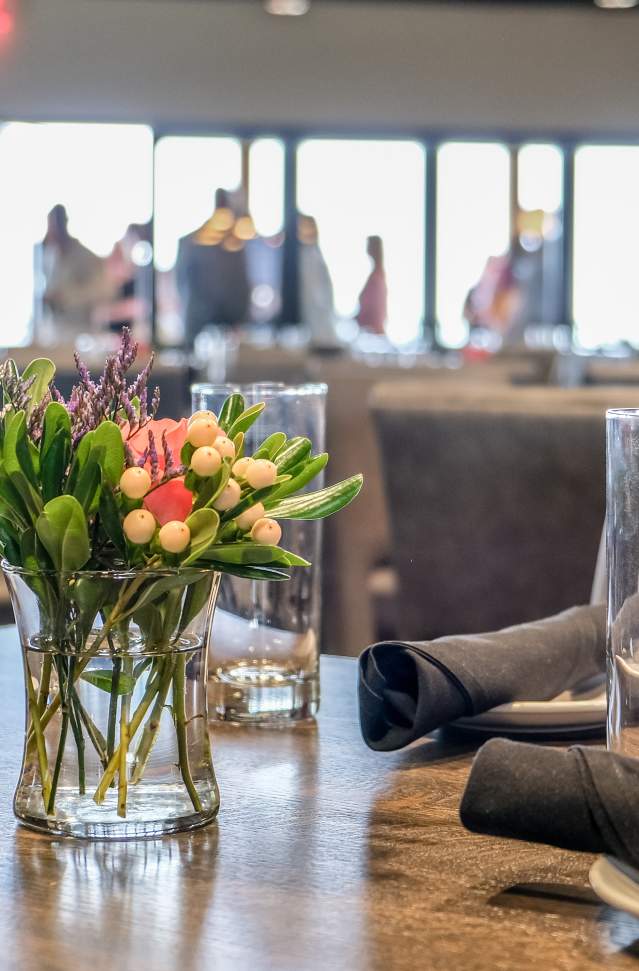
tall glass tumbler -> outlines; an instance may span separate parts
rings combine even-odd
[[[282,723],[312,717],[319,709],[319,646],[320,640],[322,523],[310,521],[282,521],[282,546],[310,560],[312,567],[291,569],[291,580],[279,582],[252,581],[228,576],[223,576],[214,624],[210,662],[209,709],[213,719],[242,723]],[[276,431],[284,431],[288,437],[305,436],[313,442],[314,455],[324,451],[326,384],[304,384],[299,386],[265,383],[248,385],[197,384],[192,386],[192,410],[210,409],[218,414],[224,400],[230,393],[240,391],[249,405],[264,401],[267,407],[248,433],[245,442],[245,455],[251,455],[265,438]],[[308,488],[312,490],[323,487],[320,475]]]
[[[612,409],[607,412],[607,534],[608,612],[607,666],[608,672],[608,714],[607,731],[609,748],[624,755],[639,756],[639,409]]]

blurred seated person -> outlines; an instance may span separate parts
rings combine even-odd
[[[247,320],[250,302],[250,290],[244,241],[235,235],[236,216],[231,205],[230,195],[226,190],[217,189],[215,199],[215,210],[202,226],[179,241],[176,269],[177,285],[183,309],[186,344],[192,348],[196,336],[208,325],[233,327]]]
[[[47,231],[40,248],[42,274],[44,279],[44,290],[42,296],[43,320],[38,322],[36,334],[38,339],[43,337],[42,331],[49,332],[49,338],[58,342],[73,342],[78,335],[91,329],[96,306],[107,297],[110,291],[105,262],[69,233],[67,212],[63,205],[57,204],[48,214]]]
[[[338,348],[342,345],[337,335],[336,328],[333,287],[329,271],[319,245],[319,236],[317,223],[314,217],[300,214],[298,222],[300,296],[300,311],[302,323],[309,329],[311,345],[319,349]]]
[[[362,329],[371,333],[384,335],[387,316],[387,287],[384,263],[383,242],[380,236],[368,236],[367,243],[367,253],[372,261],[372,269],[359,297],[359,308],[357,316],[357,321]]]

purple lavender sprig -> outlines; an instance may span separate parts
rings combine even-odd
[[[172,450],[168,444],[166,429],[162,434],[162,445],[165,467],[165,474],[170,474],[175,468],[174,456]]]
[[[148,402],[148,383],[154,360],[153,355],[137,377],[131,383],[127,383],[127,373],[135,361],[139,345],[133,340],[129,329],[124,327],[118,351],[107,358],[103,373],[97,381],[93,380],[88,368],[78,355],[74,355],[80,380],[73,388],[67,402],[56,388],[52,389],[53,398],[65,405],[71,418],[73,444],[74,448],[86,433],[96,428],[106,418],[122,424],[127,420],[130,427],[129,436],[134,434],[155,417],[159,406],[159,388],[154,390],[149,409]],[[132,401],[139,397],[140,404],[137,411]]]
[[[148,440],[149,444],[148,448],[148,452],[150,460],[150,469],[151,479],[154,484],[158,482],[160,478],[160,465],[158,452],[153,432],[149,429],[148,434]]]

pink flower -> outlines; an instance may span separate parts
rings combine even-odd
[[[180,453],[186,439],[188,424],[186,417],[178,421],[166,418],[157,420],[151,420],[146,423],[130,437],[130,426],[128,422],[121,426],[122,437],[130,449],[136,461],[142,456],[149,445],[149,430],[153,433],[158,454],[160,471],[164,471],[165,465],[165,459],[162,447],[162,435],[166,431],[166,441],[172,452],[176,466],[180,465]]]
[[[179,477],[171,480],[151,491],[144,499],[144,507],[154,515],[160,526],[172,521],[184,521],[191,512],[193,501],[193,494],[185,487],[183,478]]]

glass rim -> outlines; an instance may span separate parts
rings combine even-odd
[[[0,562],[0,567],[5,574],[30,577],[48,576],[81,578],[118,579],[122,580],[137,579],[143,574],[149,578],[181,576],[199,576],[212,575],[220,572],[213,569],[198,567],[160,567],[147,570],[134,569],[126,567],[115,568],[111,570],[87,570],[83,569],[74,571],[67,570],[43,569],[36,570],[14,565],[3,558]]]
[[[244,395],[251,393],[264,394],[265,397],[298,397],[327,395],[328,385],[323,382],[305,382],[298,384],[287,384],[283,382],[253,382],[244,384],[231,382],[200,382],[189,385],[191,394],[217,394],[238,392]]]
[[[624,408],[617,407],[613,408],[606,409],[606,419],[623,419],[628,420],[635,419],[639,419],[639,408],[635,407],[628,407]]]

